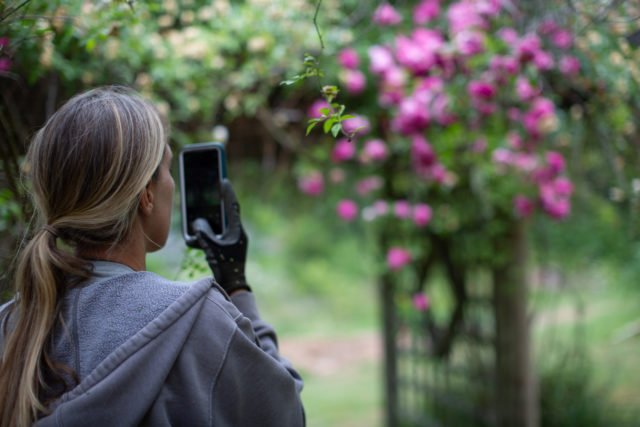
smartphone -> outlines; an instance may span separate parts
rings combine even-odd
[[[196,218],[203,218],[208,221],[214,233],[219,235],[224,232],[226,225],[223,202],[221,198],[221,182],[226,176],[226,158],[224,146],[216,141],[188,145],[181,148],[178,155],[182,225],[182,229],[185,240],[188,245],[193,246],[198,242],[191,225]]]

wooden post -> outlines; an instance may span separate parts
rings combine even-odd
[[[496,414],[499,427],[537,427],[539,423],[538,396],[531,360],[530,329],[527,300],[527,277],[526,270],[527,252],[524,222],[516,222],[498,248],[507,258],[506,264],[493,269],[493,291],[496,334],[495,344],[496,364]]]
[[[398,416],[397,411],[398,398],[397,393],[397,362],[395,340],[396,330],[395,313],[393,291],[393,281],[387,272],[380,277],[380,297],[382,309],[383,333],[384,359],[385,405],[386,403],[386,427],[392,427],[397,425]]]

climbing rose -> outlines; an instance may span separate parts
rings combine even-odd
[[[314,101],[307,111],[307,115],[311,118],[322,118],[324,115],[318,110],[326,108],[330,108],[330,107],[327,101],[323,99],[319,99],[315,101]]]
[[[353,69],[357,68],[360,64],[360,59],[355,49],[351,48],[345,48],[338,53],[337,58],[338,63],[342,66],[349,69]]]
[[[573,76],[577,75],[580,71],[581,66],[579,61],[576,57],[569,55],[563,55],[560,60],[559,65],[559,71],[567,76]]]
[[[340,73],[340,79],[344,84],[348,92],[353,95],[357,95],[363,92],[366,86],[366,79],[365,74],[358,70],[347,69]]]
[[[513,203],[514,209],[518,217],[522,218],[526,218],[530,216],[533,211],[533,204],[527,196],[519,195],[514,198]]]
[[[374,12],[373,17],[373,22],[381,26],[390,26],[399,24],[402,20],[402,16],[397,12],[393,6],[388,3],[384,3],[379,6]]]
[[[412,255],[410,251],[406,249],[397,246],[393,246],[388,250],[387,257],[387,264],[390,269],[396,271],[400,269],[411,262],[412,258]]]
[[[368,119],[363,116],[356,115],[355,117],[347,119],[342,121],[343,130],[349,134],[355,133],[356,135],[360,135],[368,133],[370,129],[370,125]]]
[[[337,140],[332,151],[331,156],[331,160],[336,163],[344,162],[353,158],[356,150],[355,143],[350,141],[346,138],[342,138]]]
[[[368,163],[371,161],[382,161],[387,158],[388,154],[388,150],[386,145],[383,140],[377,139],[371,139],[366,142],[364,146],[363,151],[362,157],[364,162]]]
[[[430,305],[430,300],[428,296],[427,296],[422,292],[418,292],[413,295],[412,302],[415,309],[422,312],[427,311]]]
[[[353,201],[348,199],[340,200],[337,206],[337,213],[341,219],[347,222],[353,221],[357,217],[358,213],[358,205]]]
[[[414,8],[413,15],[413,19],[415,24],[420,25],[427,23],[438,16],[441,11],[440,7],[439,0],[424,0]]]
[[[411,207],[409,203],[407,201],[403,200],[399,200],[394,204],[394,208],[393,211],[395,216],[400,219],[405,219],[411,216]]]
[[[313,196],[318,196],[323,192],[324,188],[324,180],[322,174],[319,172],[314,172],[304,177],[301,177],[298,182],[298,188],[304,193]]]
[[[415,225],[419,227],[423,227],[427,225],[430,221],[432,217],[432,210],[430,206],[424,203],[420,203],[413,206],[413,220]]]

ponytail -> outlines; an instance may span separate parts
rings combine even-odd
[[[31,184],[32,198],[43,224],[20,253],[14,274],[15,296],[8,310],[1,312],[0,325],[4,325],[0,364],[0,427],[28,426],[48,411],[43,397],[51,397],[52,376],[67,389],[66,379],[76,376],[69,368],[56,363],[53,350],[54,332],[61,317],[62,303],[66,290],[89,278],[91,264],[77,255],[83,249],[116,245],[128,237],[136,222],[139,197],[160,163],[166,146],[166,134],[163,122],[154,107],[127,88],[110,87],[92,90],[74,97],[58,110],[35,136],[26,155],[25,169]],[[65,247],[58,247],[58,240],[65,243]]]

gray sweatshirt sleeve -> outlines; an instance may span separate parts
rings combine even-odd
[[[236,319],[237,329],[230,339],[227,354],[212,394],[213,413],[226,418],[214,420],[214,424],[234,426],[305,426],[305,417],[300,395],[303,385],[301,377],[288,360],[280,356],[278,351],[276,335],[272,327],[260,318],[252,292],[243,292],[233,295],[232,301],[242,315]]]

